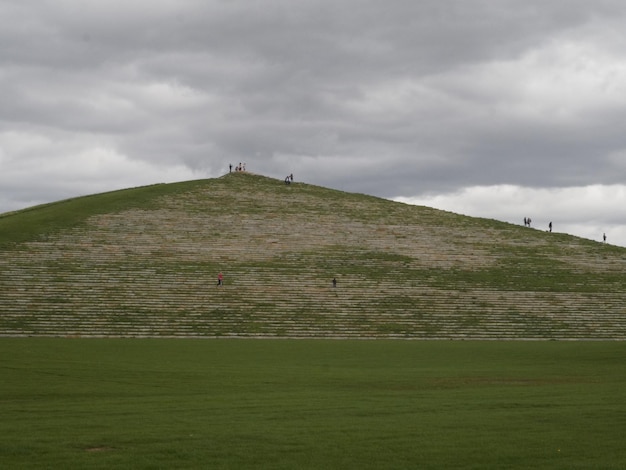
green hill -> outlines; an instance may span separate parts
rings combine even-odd
[[[626,339],[626,249],[561,234],[544,232],[492,220],[482,219],[299,183],[285,185],[282,181],[245,173],[235,173],[216,179],[150,186],[73,199],[0,216],[0,335],[231,337],[282,337],[474,339]],[[224,287],[215,286],[219,271],[224,273]]]

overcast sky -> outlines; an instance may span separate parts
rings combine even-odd
[[[532,217],[534,227],[545,230],[551,220],[555,230],[601,241],[604,232],[608,242],[626,246],[626,4],[623,0],[212,0],[1,0],[0,15],[0,213],[70,197],[161,182],[216,177],[227,172],[229,163],[245,162],[249,171],[282,179],[291,172],[300,181],[521,224],[524,217]]]

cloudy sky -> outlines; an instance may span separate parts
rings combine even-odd
[[[70,197],[161,182],[216,177],[228,171],[228,163],[245,162],[249,171],[282,179],[291,172],[300,181],[521,224],[524,217],[531,217],[536,228],[545,230],[551,220],[555,230],[598,240],[606,233],[610,243],[626,246],[626,4],[620,0],[249,0],[1,0],[0,17],[0,213]]]

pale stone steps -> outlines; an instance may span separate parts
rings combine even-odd
[[[624,262],[577,255],[574,246],[569,272],[586,276],[572,292],[495,290],[465,283],[453,286],[437,280],[440,270],[478,270],[498,263],[499,257],[486,248],[497,240],[497,231],[450,233],[436,223],[421,225],[373,224],[325,217],[294,223],[288,218],[271,214],[241,218],[235,214],[211,216],[210,205],[190,196],[170,201],[167,211],[136,211],[96,217],[88,228],[29,244],[26,250],[11,253],[11,259],[0,260],[0,335],[223,337],[365,337],[449,339],[589,339],[626,339],[626,296],[622,291],[584,293],[603,289],[590,273],[602,269],[622,270]],[[348,247],[363,275],[342,273],[344,247]],[[378,251],[398,255],[397,262],[382,261],[369,255]],[[406,267],[430,273],[429,278],[408,278]],[[384,281],[371,281],[368,270],[386,269]],[[226,287],[215,288],[217,270],[226,271]],[[512,287],[523,278],[512,269],[505,278]],[[293,201],[284,201],[281,207],[294,218],[300,215],[291,205]],[[241,195],[241,208],[256,204],[255,199]],[[333,275],[338,275],[338,289],[329,286]],[[297,243],[299,252],[289,251]]]

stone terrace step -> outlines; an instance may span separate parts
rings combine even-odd
[[[606,272],[621,275],[626,267],[624,258],[603,256],[575,245],[556,251],[552,261],[571,276],[580,275],[580,281],[563,281],[563,290],[519,287],[531,283],[526,273],[534,269],[521,257],[502,274],[505,287],[493,288],[489,279],[468,276],[499,266],[507,252],[493,248],[501,244],[513,250],[551,249],[546,240],[513,232],[475,229],[470,226],[454,229],[444,224],[441,213],[419,212],[403,205],[393,206],[397,214],[386,212],[371,222],[357,215],[370,208],[344,202],[340,210],[321,211],[324,203],[333,208],[333,201],[308,200],[304,194],[292,192],[288,201],[278,200],[275,212],[248,210],[260,202],[248,193],[192,193],[166,200],[159,209],[129,211],[92,217],[87,225],[11,251],[0,260],[0,335],[223,337],[299,337],[461,339],[626,339],[626,294],[622,284],[613,289],[604,285]],[[220,197],[234,198],[242,213],[219,212]],[[215,285],[217,271],[224,271],[226,285],[218,289]],[[560,274],[540,266],[540,276],[557,278]],[[333,275],[339,280],[337,289],[330,286]],[[294,207],[314,207],[300,213]]]

